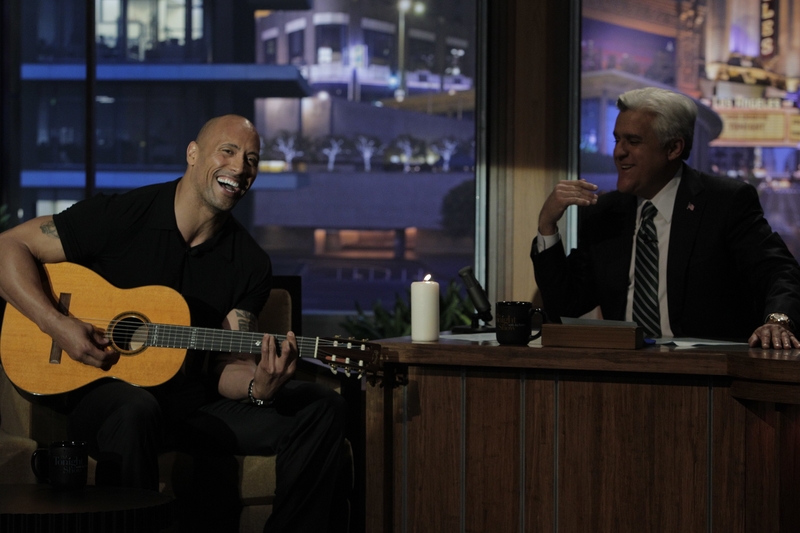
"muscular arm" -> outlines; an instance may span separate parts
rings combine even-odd
[[[0,234],[0,296],[31,320],[44,332],[56,340],[73,359],[92,366],[108,368],[118,360],[119,355],[112,351],[106,351],[107,342],[101,332],[97,331],[90,325],[64,315],[57,311],[43,288],[39,268],[39,264],[66,261],[65,253],[52,218],[48,216],[36,218]]]
[[[249,381],[254,380],[253,394],[256,399],[271,400],[282,385],[294,375],[298,353],[296,339],[293,333],[289,332],[279,348],[274,337],[268,334],[264,335],[259,361],[253,354],[233,353],[220,357],[217,369],[220,373],[218,390],[221,395],[230,399],[239,400],[248,398]],[[223,322],[223,329],[246,331],[257,331],[257,317],[252,313],[241,310],[232,310]]]
[[[44,326],[55,319],[58,314],[42,289],[41,279],[37,268],[40,263],[60,262],[65,260],[63,249],[51,217],[41,217],[22,224],[0,235],[0,296],[20,310],[44,330]]]

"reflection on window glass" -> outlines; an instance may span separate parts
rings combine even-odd
[[[326,24],[324,25],[317,25],[315,29],[316,35],[317,63],[321,64],[330,63],[343,63],[345,59],[344,52],[345,54],[347,43],[347,30],[346,26],[338,24]]]
[[[177,44],[185,44],[185,3],[181,0],[165,0],[159,3],[158,41],[173,41]]]
[[[82,169],[84,161],[85,136],[84,123],[84,105],[82,87],[77,84],[58,84],[60,85],[38,86],[36,90],[24,91],[22,97],[22,111],[24,115],[34,117],[36,121],[23,122],[23,138],[34,139],[34,150],[25,149],[23,153],[23,164],[28,168],[57,168]]]
[[[796,257],[800,257],[800,112],[798,108],[800,75],[800,42],[789,37],[800,33],[800,12],[789,3],[770,0],[749,3],[732,0],[716,0],[712,2],[687,2],[669,5],[653,0],[642,0],[635,11],[624,8],[629,2],[617,1],[584,0],[581,47],[582,80],[581,131],[581,177],[597,183],[603,191],[615,188],[616,173],[613,161],[613,130],[617,112],[615,102],[618,95],[626,90],[653,85],[676,90],[694,98],[702,107],[689,164],[702,171],[749,182],[757,187],[766,216],[772,226],[785,240]]]
[[[458,281],[458,269],[473,263],[474,247],[475,180],[474,66],[466,54],[475,47],[474,17],[464,24],[452,19],[451,2],[429,2],[425,9],[405,12],[404,47],[398,34],[401,14],[394,3],[373,5],[369,10],[351,2],[346,24],[324,24],[330,18],[344,19],[344,15],[311,11],[303,22],[293,13],[268,12],[257,19],[257,33],[265,42],[276,37],[279,61],[282,46],[289,52],[283,61],[291,63],[301,56],[302,30],[289,31],[315,23],[313,63],[304,70],[314,95],[298,103],[284,98],[258,99],[255,119],[264,139],[261,182],[264,189],[256,192],[255,224],[280,273],[303,273],[305,310],[319,312],[351,312],[357,303],[367,310],[378,300],[392,309],[396,298],[406,298],[410,282],[430,273],[445,287],[450,280]],[[404,98],[395,98],[401,83],[399,64],[406,65]],[[279,187],[289,175],[291,186]]]
[[[265,64],[272,65],[277,64],[277,38],[272,38],[264,41],[262,46],[263,52],[263,63]]]
[[[409,41],[409,49],[408,66],[410,70],[425,70],[430,71],[434,69],[436,55],[435,52],[435,41],[421,38],[411,38]]]
[[[24,62],[59,63],[84,59],[85,49],[85,10],[82,2],[67,2],[59,0],[35,0],[20,2],[23,19],[22,44],[22,57]]]
[[[124,57],[126,61],[196,61],[204,58],[203,0],[192,0],[191,17],[187,20],[186,11],[186,0],[128,0],[124,3],[120,0],[95,0],[96,15],[97,53],[99,62],[115,62]],[[123,6],[127,6],[125,13],[122,12]]]
[[[288,34],[287,38],[288,42],[289,64],[302,65],[305,61],[304,55],[305,45],[305,30],[299,30]]]
[[[363,30],[364,39],[364,43],[368,52],[370,65],[390,66],[397,67],[393,62],[395,56],[396,42],[396,37],[392,34],[377,31],[367,30]]]

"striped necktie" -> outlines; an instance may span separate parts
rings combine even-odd
[[[657,212],[656,207],[648,201],[643,204],[641,215],[641,223],[637,236],[634,278],[633,320],[643,327],[648,337],[661,337],[660,314],[658,295],[658,266],[659,260],[658,239],[653,219]]]

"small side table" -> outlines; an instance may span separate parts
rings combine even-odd
[[[58,490],[43,484],[0,484],[0,531],[11,533],[62,531],[81,533],[107,532],[142,533],[157,532],[171,525],[171,504],[173,498],[156,492],[131,488],[87,486],[72,490]]]

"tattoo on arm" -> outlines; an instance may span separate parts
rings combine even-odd
[[[257,318],[254,314],[250,312],[236,309],[235,312],[238,322],[239,330],[253,332],[257,331]]]
[[[58,239],[59,237],[56,227],[53,221],[51,220],[40,226],[41,232],[45,235]]]

